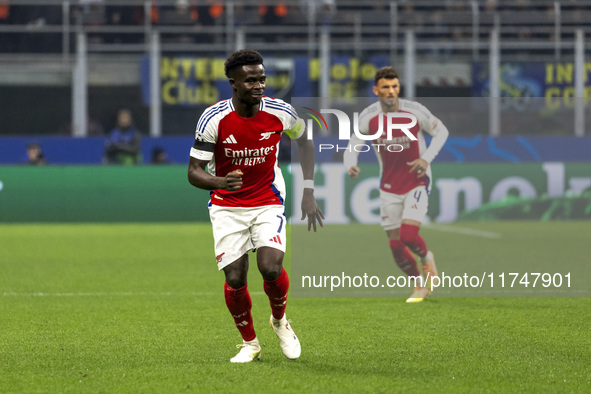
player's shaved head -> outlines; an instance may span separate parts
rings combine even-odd
[[[225,74],[228,78],[232,78],[233,73],[238,70],[243,66],[248,65],[263,65],[263,59],[259,52],[249,49],[242,49],[231,54],[228,58],[225,63]]]
[[[375,75],[374,81],[376,86],[378,85],[378,81],[381,79],[394,79],[399,78],[397,73],[395,69],[394,68],[390,66],[386,66],[379,69],[377,71]]]

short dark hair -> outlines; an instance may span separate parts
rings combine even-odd
[[[397,73],[395,69],[394,68],[390,66],[386,66],[379,69],[377,71],[374,78],[375,85],[377,85],[378,81],[381,79],[394,79],[399,78]]]
[[[248,65],[263,65],[263,59],[259,52],[249,49],[243,49],[235,52],[230,55],[225,62],[225,75],[229,78],[231,78],[231,74],[237,69],[243,66]]]

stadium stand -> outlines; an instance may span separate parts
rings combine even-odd
[[[416,0],[389,1],[377,0],[364,2],[341,0],[327,3],[302,0],[296,3],[282,0],[241,0],[233,1],[207,0],[111,0],[108,4],[103,0],[26,0],[12,1],[4,0],[0,6],[0,32],[12,39],[0,42],[0,53],[59,53],[72,51],[72,44],[65,48],[64,43],[72,43],[71,35],[80,29],[92,34],[94,44],[142,44],[153,28],[170,37],[166,41],[172,44],[196,44],[204,49],[214,47],[219,52],[219,43],[233,40],[237,29],[241,29],[247,40],[254,45],[266,44],[266,50],[284,53],[305,50],[314,43],[321,28],[330,26],[334,49],[349,49],[351,44],[362,45],[363,50],[381,50],[390,48],[392,38],[402,40],[405,29],[414,29],[418,41],[435,46],[448,42],[459,43],[486,40],[495,24],[499,24],[501,36],[504,41],[531,43],[573,39],[575,29],[591,21],[591,3],[582,1],[521,0],[454,1]],[[525,49],[528,54],[540,54],[535,45]],[[112,46],[111,51],[125,51],[123,47]],[[456,48],[452,45],[453,55],[462,54]],[[101,46],[94,49],[109,51],[108,47]],[[202,40],[213,35],[217,40]],[[286,38],[278,43],[277,35]]]
[[[503,61],[573,62],[574,32],[579,28],[588,29],[591,25],[591,1],[517,0],[481,0],[477,1],[443,0],[374,0],[361,2],[350,0],[233,0],[0,0],[0,106],[9,109],[2,113],[0,135],[9,136],[31,135],[67,135],[71,128],[72,74],[76,58],[76,35],[81,32],[87,36],[89,63],[89,113],[107,129],[113,126],[112,112],[121,107],[131,107],[141,130],[149,130],[149,108],[142,101],[140,63],[149,51],[149,43],[153,31],[160,34],[162,55],[189,54],[196,57],[223,58],[240,44],[261,50],[267,58],[319,57],[322,32],[329,33],[331,55],[367,60],[380,55],[402,68],[406,35],[410,29],[414,32],[417,64],[433,64],[445,72],[432,72],[428,67],[416,80],[418,96],[466,97],[472,95],[470,67],[476,62],[488,61],[490,33],[495,26],[499,27]],[[193,126],[198,110],[169,105],[163,112],[163,135],[185,135]],[[27,116],[28,106],[35,106],[39,116]],[[591,48],[587,43],[585,51],[588,59]]]

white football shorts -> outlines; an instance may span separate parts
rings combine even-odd
[[[223,207],[212,205],[209,210],[213,231],[215,255],[219,271],[251,250],[267,246],[286,252],[286,221],[284,205],[273,205],[251,208]]]
[[[380,199],[381,203],[380,208],[381,220],[381,224],[384,230],[392,230],[400,227],[403,219],[408,219],[417,221],[423,223],[428,209],[428,195],[426,186],[419,186],[405,194],[401,195],[390,193],[380,190]]]

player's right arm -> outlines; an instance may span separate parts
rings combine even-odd
[[[355,149],[356,145],[365,144],[365,141],[360,138],[354,133],[350,137],[349,143],[343,155],[343,161],[350,177],[354,179],[358,176],[361,171],[358,165],[358,159],[359,151]],[[374,114],[375,110],[374,106],[370,106],[362,111],[359,117],[359,122],[358,126],[360,133],[365,135],[369,134],[369,121]]]
[[[229,191],[236,191],[241,189],[242,185],[242,171],[236,170],[229,173],[224,177],[214,176],[208,173],[205,169],[209,161],[210,160],[201,160],[191,156],[188,169],[188,181],[194,186],[206,190],[214,190],[221,189]]]
[[[188,179],[191,184],[196,187],[207,190],[221,190],[233,191],[240,190],[242,186],[242,171],[238,170],[233,171],[224,176],[217,176],[206,171],[206,167],[209,162],[214,159],[214,150],[218,135],[217,124],[218,126],[217,116],[223,108],[224,104],[221,102],[216,105],[210,107],[203,113],[198,122],[195,134],[195,141],[193,146],[190,151],[190,160],[188,168]]]
[[[358,144],[362,144],[365,142],[354,134],[352,134],[347,148],[344,153],[343,158],[344,164],[348,171],[349,176],[354,179],[358,176],[361,171],[357,164],[358,164],[358,158],[359,152],[353,148]]]

